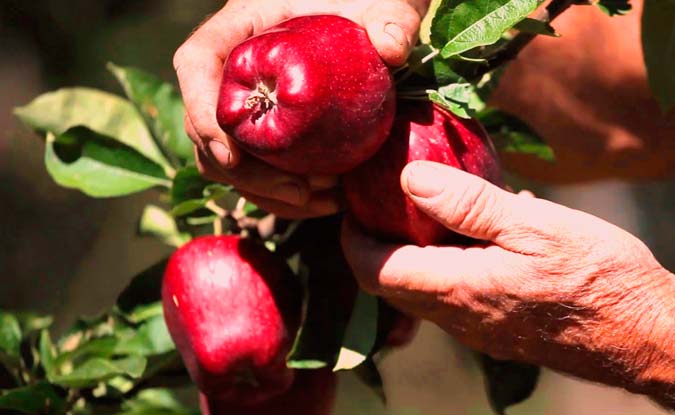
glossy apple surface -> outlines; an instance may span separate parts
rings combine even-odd
[[[397,113],[390,136],[376,155],[343,177],[343,185],[349,211],[365,231],[384,240],[402,243],[411,243],[421,246],[446,242],[454,244],[463,239],[451,232],[416,208],[401,190],[400,175],[404,167],[410,162],[417,160],[428,160],[452,166],[482,177],[498,185],[504,185],[500,165],[489,137],[480,124],[474,120],[462,119],[429,102],[417,102],[406,101],[398,103]]]
[[[217,119],[221,127],[246,151],[283,170],[301,174],[339,174],[351,169],[374,154],[385,140],[391,126],[395,110],[395,94],[390,73],[371,43],[364,29],[348,19],[330,15],[314,15],[294,18],[281,23],[243,42],[233,49],[224,66],[217,112]]]
[[[162,295],[165,318],[171,335],[193,380],[202,392],[227,400],[250,403],[265,400],[288,389],[293,381],[293,371],[286,367],[285,358],[290,349],[300,323],[301,313],[301,289],[287,265],[264,248],[247,239],[236,236],[208,236],[195,239],[178,249],[169,260],[163,280]]]

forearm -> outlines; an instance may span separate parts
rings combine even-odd
[[[645,320],[646,328],[651,330],[639,331],[646,336],[642,344],[645,356],[645,366],[635,382],[636,391],[647,395],[668,409],[675,410],[675,275],[665,270],[655,287],[654,294],[653,310],[645,310],[646,314],[652,311],[651,322]]]
[[[600,327],[592,331],[591,349],[605,356],[594,369],[600,381],[622,387],[631,392],[647,395],[667,408],[675,410],[675,321],[675,275],[661,268],[642,275],[637,275],[633,281],[618,285],[614,301],[608,302],[606,318],[608,322],[606,328]]]

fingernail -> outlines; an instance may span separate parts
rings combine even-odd
[[[444,189],[444,185],[442,179],[442,174],[436,166],[425,163],[416,163],[416,164],[407,168],[405,172],[406,187],[411,195],[423,198],[431,198],[440,194]]]
[[[213,158],[218,162],[219,166],[226,168],[230,166],[232,157],[231,153],[227,147],[220,141],[213,140],[208,143],[209,150]]]
[[[274,198],[281,201],[294,205],[299,206],[303,206],[306,202],[305,198],[303,194],[301,186],[298,183],[292,182],[278,185],[275,189],[274,194]]]
[[[405,34],[400,26],[394,23],[387,23],[384,28],[384,32],[390,36],[398,45],[403,46],[407,45],[407,39]]]

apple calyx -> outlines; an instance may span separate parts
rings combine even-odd
[[[257,118],[261,116],[272,109],[277,103],[277,96],[276,89],[267,85],[265,82],[259,82],[256,88],[249,96],[246,100],[244,105],[246,109],[252,109],[258,106],[258,111],[256,111]]]

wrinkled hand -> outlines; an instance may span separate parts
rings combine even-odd
[[[401,175],[401,187],[420,209],[452,230],[487,242],[468,247],[452,246],[400,246],[378,242],[361,233],[350,221],[344,222],[342,240],[343,250],[362,288],[373,294],[381,296],[403,311],[433,321],[468,346],[497,358],[519,360],[546,366],[589,379],[654,395],[662,394],[666,384],[675,385],[675,349],[671,346],[675,322],[675,278],[658,263],[644,244],[628,233],[594,216],[524,194],[515,195],[462,171],[431,162],[412,162]],[[659,385],[661,393],[652,390]]]
[[[361,24],[367,31],[372,42],[386,63],[395,66],[403,64],[416,40],[421,18],[427,11],[429,0],[230,0],[224,7],[201,26],[175,53],[174,63],[186,108],[185,124],[188,134],[196,145],[197,163],[202,174],[209,179],[232,184],[247,198],[261,207],[282,217],[293,218],[320,216],[333,213],[339,209],[337,194],[334,190],[338,180],[334,177],[302,177],[281,171],[239,151],[232,141],[218,126],[215,114],[222,68],[231,49],[247,38],[289,18],[302,15],[324,13],[341,15]]]

